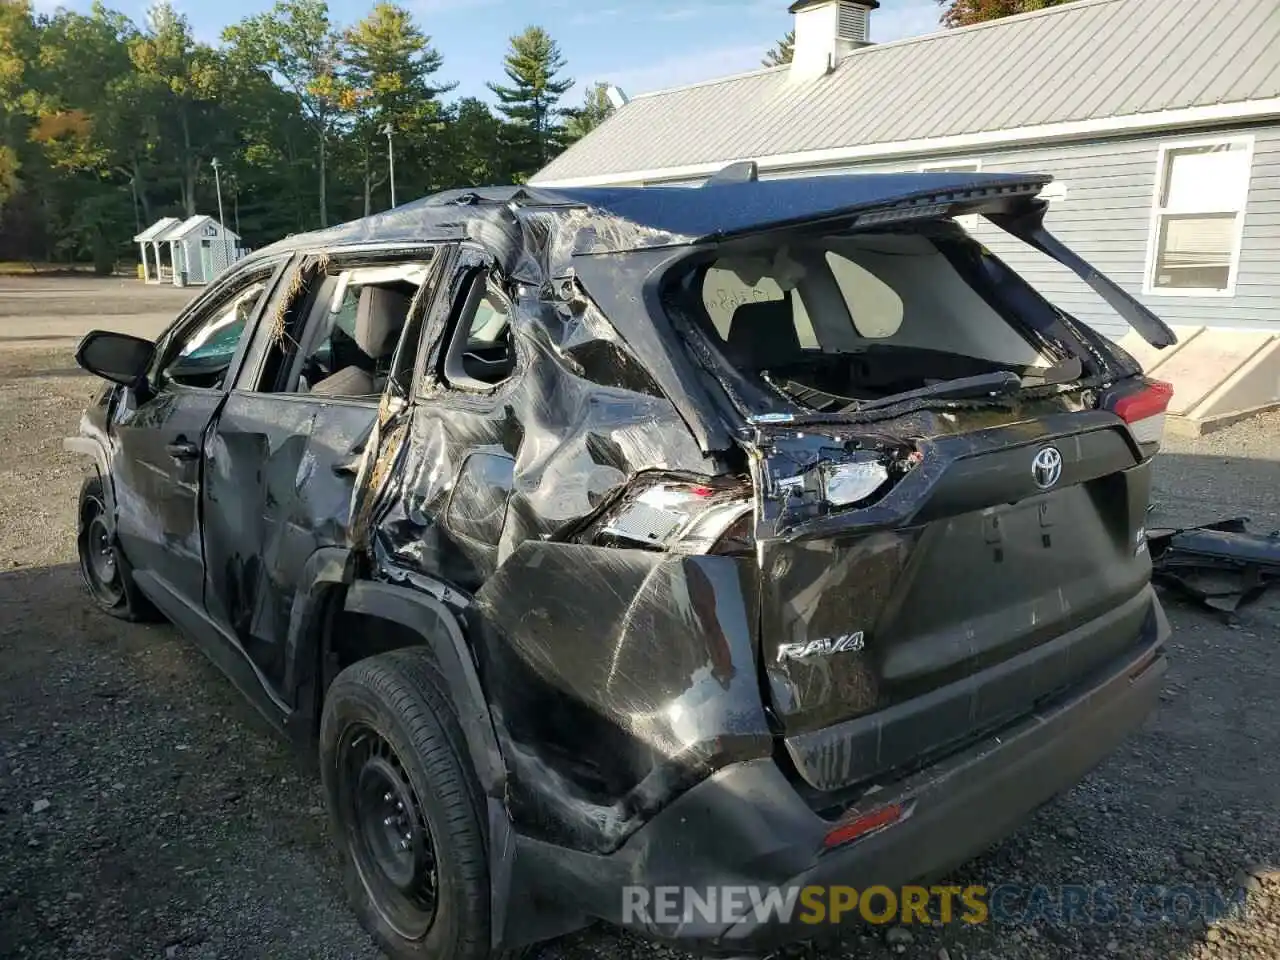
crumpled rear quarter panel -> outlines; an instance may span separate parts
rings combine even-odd
[[[573,542],[577,529],[637,475],[651,470],[713,477],[728,471],[724,464],[703,454],[683,419],[604,317],[583,298],[571,305],[526,295],[516,301],[513,324],[520,357],[517,374],[490,397],[437,388],[413,408],[406,451],[373,532],[373,549],[384,575],[425,585],[440,584],[467,627],[507,767],[507,807],[520,832],[586,850],[609,851],[683,789],[732,758],[769,755],[771,744],[755,667],[756,592],[753,560],[598,547]]]

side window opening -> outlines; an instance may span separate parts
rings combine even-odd
[[[263,378],[278,393],[300,393],[327,397],[370,400],[380,397],[393,373],[397,349],[410,322],[411,309],[428,276],[429,264],[419,262],[387,266],[355,268],[331,275],[320,274],[296,300],[294,310],[288,311],[280,347],[282,354],[274,374]]]
[[[160,371],[160,381],[208,389],[220,389],[225,385],[227,374],[251,320],[267,289],[266,278],[254,282],[217,307],[185,337],[176,353]]]
[[[482,273],[476,277],[454,328],[443,363],[443,379],[450,385],[463,390],[489,391],[509,379],[515,370],[516,358],[511,322],[511,303]]]

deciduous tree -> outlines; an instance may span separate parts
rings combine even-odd
[[[220,68],[218,55],[211,49],[194,41],[189,23],[167,0],[160,0],[149,11],[147,29],[131,40],[128,47],[139,89],[133,102],[135,109],[145,103],[150,109],[152,130],[169,129],[169,136],[159,137],[166,147],[164,160],[171,164],[176,174],[183,212],[189,217],[198,214],[197,189],[201,168],[225,147],[229,149],[227,123],[220,103],[224,76]],[[135,175],[139,173],[135,156]]]
[[[18,190],[21,161],[18,149],[26,138],[27,120],[21,102],[27,90],[27,70],[35,55],[36,34],[28,0],[15,0],[0,4],[0,217],[7,200]]]
[[[943,7],[942,22],[949,27],[961,27],[1064,4],[1072,0],[937,0]]]
[[[226,29],[222,35],[231,48],[231,56],[246,69],[264,69],[296,98],[300,108],[313,130],[318,146],[319,217],[321,226],[328,225],[327,170],[328,144],[339,125],[344,109],[354,104],[341,76],[340,37],[331,24],[327,3],[323,0],[278,0],[270,12],[250,17]]]

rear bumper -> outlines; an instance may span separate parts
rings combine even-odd
[[[592,855],[518,838],[513,881],[546,907],[606,921],[704,954],[729,955],[763,952],[792,941],[822,934],[824,927],[769,921],[709,922],[697,914],[664,924],[660,911],[625,909],[624,887],[698,889],[729,886],[783,887],[838,884],[863,889],[875,884],[895,887],[952,870],[1012,831],[1028,814],[1077,782],[1145,719],[1157,703],[1166,662],[1162,648],[1170,629],[1153,593],[1151,614],[1144,625],[1141,644],[1057,702],[970,747],[876,793],[874,803],[856,807],[847,817],[896,802],[912,810],[907,819],[824,854],[823,839],[836,823],[818,816],[803,800],[771,759],[727,766],[680,797],[635,834],[614,855]],[[518,908],[508,915],[508,921],[522,927]]]

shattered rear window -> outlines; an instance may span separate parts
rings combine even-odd
[[[817,237],[790,235],[772,243],[751,242],[724,245],[712,259],[700,258],[676,286],[678,307],[695,320],[725,360],[741,373],[793,401],[823,409],[927,387],[940,382],[1007,371],[1034,379],[1056,363],[1021,323],[1005,284],[1017,280],[1020,309],[1025,309],[1027,287],[1006,268],[987,269],[985,248],[948,223],[918,228]]]

